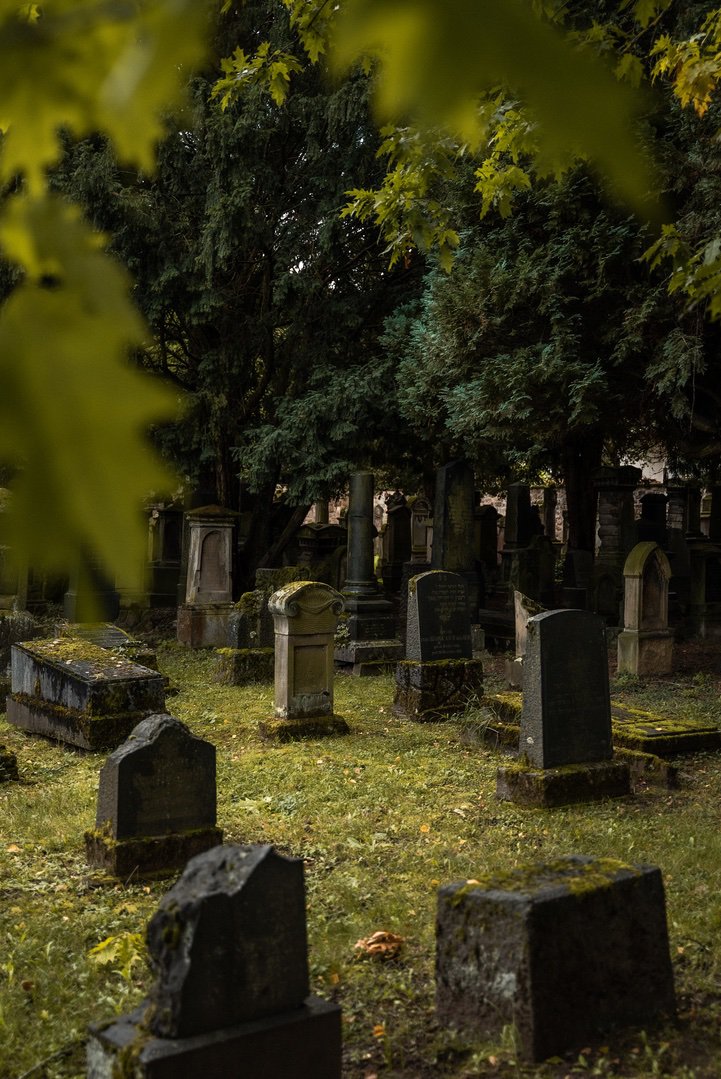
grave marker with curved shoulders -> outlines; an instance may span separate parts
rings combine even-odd
[[[670,673],[672,669],[673,649],[673,636],[668,627],[668,596],[671,568],[667,556],[656,542],[647,541],[637,544],[629,553],[624,566],[624,628],[618,639],[618,671],[640,676]]]

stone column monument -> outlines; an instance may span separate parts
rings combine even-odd
[[[352,673],[358,675],[381,673],[390,667],[402,654],[402,644],[394,635],[393,604],[383,596],[374,572],[373,559],[373,508],[374,476],[369,471],[351,474],[349,508],[346,520],[348,531],[347,577],[342,592],[349,618],[347,622],[348,640],[336,648],[335,658],[338,663],[352,667]]]

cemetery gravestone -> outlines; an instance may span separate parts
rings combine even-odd
[[[393,710],[395,714],[418,720],[438,720],[463,710],[469,700],[482,694],[482,660],[473,657],[466,582],[460,575],[438,570],[432,570],[412,578],[409,587],[406,639],[406,658],[397,664],[395,678],[396,689]]]
[[[269,602],[269,607],[274,619],[276,640],[275,651],[275,718],[260,724],[261,734],[267,738],[276,738],[283,741],[300,737],[348,733],[346,721],[333,713],[334,638],[339,616],[344,609],[343,597],[323,582],[293,582],[274,593]]]
[[[121,743],[141,720],[165,709],[164,678],[157,672],[134,663],[117,653],[99,647],[87,641],[73,638],[57,638],[13,645],[11,667],[12,691],[7,700],[7,721],[22,729],[90,750],[113,749]]]
[[[474,511],[475,485],[473,471],[465,461],[455,461],[438,470],[436,477],[432,555],[431,564],[433,569],[447,571],[459,574],[465,579],[468,591],[468,604],[472,622],[476,622],[481,592],[475,545],[475,524]]]
[[[516,589],[514,595],[515,649],[514,660],[506,660],[506,677],[510,687],[516,689],[521,689],[523,684],[523,665],[526,649],[527,625],[530,618],[542,612],[544,608]]]
[[[232,610],[232,540],[236,514],[221,507],[212,505],[190,511],[186,516],[190,532],[185,603],[178,608],[177,637],[180,642],[192,648],[221,647],[227,643],[229,621]]]
[[[373,508],[374,478],[372,472],[353,473],[350,478],[349,508],[346,521],[348,527],[347,552],[347,575],[343,590],[347,619],[348,641],[335,647],[335,660],[356,675],[363,676],[383,673],[391,662],[402,654],[402,644],[394,635],[393,604],[382,595],[374,571],[373,526]]]
[[[528,621],[519,753],[521,758],[519,765],[498,768],[497,797],[528,805],[557,805],[629,794],[629,766],[612,760],[610,700],[604,620],[588,612],[557,610],[536,615]]]
[[[308,579],[299,566],[289,566],[276,569],[257,569],[254,590],[243,594],[234,606],[229,619],[228,647],[218,649],[214,677],[221,684],[244,685],[254,682],[265,682],[273,679],[275,635],[273,617],[268,606],[271,595],[284,585],[303,579]]]
[[[668,596],[671,568],[668,559],[656,542],[648,541],[637,544],[629,554],[624,567],[624,629],[618,638],[618,671],[641,676],[671,673],[673,658],[673,636],[668,627]]]
[[[529,866],[494,876],[444,886],[438,894],[436,969],[437,1013],[440,1021],[477,1039],[499,1038],[505,1026],[516,1027],[519,1051],[524,1059],[534,1063],[582,1046],[616,1024],[645,1026],[651,1021],[676,1012],[662,879],[659,868],[584,857],[566,857],[548,865]]]
[[[309,995],[303,866],[301,860],[279,856],[270,846],[219,846],[192,859],[176,885],[163,898],[147,929],[148,950],[156,981],[144,1006],[108,1025],[92,1025],[88,1048],[88,1079],[110,1079],[122,1062],[132,1060],[136,1079],[167,1079],[171,1074],[196,1079],[341,1079],[341,1008]]]
[[[96,823],[96,830],[85,834],[86,856],[92,866],[122,879],[165,875],[183,867],[189,858],[222,842],[222,833],[216,826],[216,750],[212,744],[192,735],[186,726],[167,714],[149,716],[135,727],[126,741],[109,756],[100,773]]]

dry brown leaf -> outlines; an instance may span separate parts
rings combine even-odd
[[[359,939],[354,947],[359,956],[367,956],[374,958],[386,960],[395,958],[399,955],[405,940],[403,936],[382,930],[375,932],[368,937]]]

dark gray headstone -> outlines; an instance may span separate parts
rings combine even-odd
[[[126,741],[108,757],[101,771],[97,809],[97,828],[109,821],[113,838],[122,839],[138,836],[158,836],[215,826],[216,820],[216,746],[193,735],[185,725],[167,714],[149,716],[136,726]]]
[[[465,461],[455,461],[438,470],[436,480],[432,558],[432,568],[458,572],[470,572],[475,570],[475,529],[474,508],[475,486],[473,471]]]
[[[412,578],[409,584],[406,653],[407,660],[425,661],[472,658],[471,629],[466,583],[459,575],[439,570],[432,570]]]
[[[599,616],[576,610],[555,610],[536,615],[528,621],[524,676],[524,691],[520,741],[520,752],[532,766],[546,768],[611,759],[612,753],[608,661],[604,620]]]
[[[157,981],[150,998],[149,1025],[153,1034],[162,1038],[186,1038],[301,1007],[309,991],[303,870],[302,860],[280,856],[269,846],[219,846],[191,860],[177,884],[164,896],[148,927],[148,946]]]

